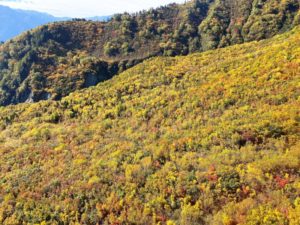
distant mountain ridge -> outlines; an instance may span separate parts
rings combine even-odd
[[[57,21],[63,20],[66,18],[58,18],[45,13],[41,13],[33,11],[14,9],[4,6],[0,5],[0,41],[5,41],[12,38],[25,31],[47,23]]]
[[[95,17],[91,17],[87,18],[88,20],[97,21],[109,21],[107,20],[111,19],[112,16],[93,16]]]
[[[25,31],[32,29],[38,26],[46,24],[51,22],[69,20],[72,18],[64,17],[55,17],[49,14],[35,11],[27,10],[13,9],[6,6],[0,5],[0,41],[5,41],[10,39],[20,34]],[[86,18],[95,21],[107,21],[111,16],[94,16],[96,17]]]

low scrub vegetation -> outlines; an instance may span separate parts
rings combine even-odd
[[[159,57],[148,60],[95,87],[75,92],[59,101],[46,101],[30,104],[22,104],[0,108],[0,223],[5,225],[12,224],[213,224],[285,224],[298,225],[300,208],[300,178],[299,174],[300,156],[299,127],[300,31],[298,26],[292,31],[269,40],[251,43],[180,57]]]

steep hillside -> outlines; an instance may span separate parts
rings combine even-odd
[[[285,224],[298,225],[300,209],[300,134],[299,130],[300,114],[300,27],[292,31],[269,40],[239,45],[222,49],[178,57],[159,57],[148,60],[95,87],[75,92],[59,101],[42,101],[37,103],[0,107],[0,224],[182,224]]]
[[[300,22],[299,0],[194,0],[182,5],[175,4],[130,15],[126,14],[116,15],[108,22],[103,23],[78,20],[74,21],[50,24],[26,33],[0,47],[0,105],[5,105],[49,99],[59,99],[78,89],[94,85],[113,76],[122,71],[152,56],[163,55],[167,56],[184,55],[195,52],[223,47],[248,41],[264,39],[290,29]]]

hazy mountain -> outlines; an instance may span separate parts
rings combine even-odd
[[[111,19],[112,16],[95,16],[94,17],[90,17],[86,18],[89,20],[96,21],[109,21],[107,20]]]
[[[14,9],[4,6],[0,5],[0,41],[5,41],[14,37],[20,34],[25,31],[47,23],[57,21],[70,20],[70,18],[64,17],[66,18],[60,17],[55,17],[46,13],[42,13],[34,11]],[[110,16],[94,16],[96,17],[86,18],[90,20],[101,21],[105,21],[109,20]]]
[[[5,41],[25,31],[50,22],[62,20],[62,18],[57,18],[48,14],[31,11],[12,9],[8,7],[0,5],[0,39],[1,41]]]

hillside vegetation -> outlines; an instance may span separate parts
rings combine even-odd
[[[187,225],[198,224],[299,225],[300,201],[300,144],[299,140],[300,104],[300,27],[269,40],[249,43],[182,57],[159,57],[148,60],[95,87],[75,92],[59,101],[43,101],[36,103],[2,107],[0,113],[0,224],[150,224]]]
[[[76,90],[91,86],[108,79],[122,71],[135,65],[152,56],[164,55],[169,56],[183,55],[271,37],[279,33],[289,30],[300,22],[299,0],[194,0],[182,5],[173,4],[163,7],[133,14],[126,14],[115,15],[109,22],[96,22],[80,20],[54,23],[40,27],[24,34],[0,46],[0,105],[6,105],[24,102],[34,102],[45,99],[53,99],[57,100]]]

